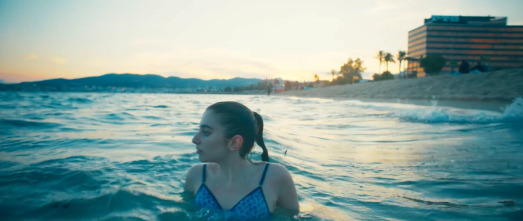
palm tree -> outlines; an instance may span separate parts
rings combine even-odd
[[[385,55],[383,60],[386,62],[386,70],[389,71],[388,67],[388,63],[390,62],[395,63],[395,61],[393,55],[387,52]]]
[[[381,50],[380,50],[377,55],[376,57],[379,61],[379,69],[378,73],[381,73],[381,67],[382,63],[384,60],[385,53]]]
[[[337,74],[336,70],[332,69],[331,72],[332,77],[332,81],[334,81],[334,76],[338,75]]]
[[[397,58],[399,65],[399,72],[397,73],[401,73],[402,66],[400,65],[402,65],[402,61],[405,59],[406,53],[405,51],[398,51]]]

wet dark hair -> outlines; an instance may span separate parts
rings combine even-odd
[[[229,139],[236,135],[239,135],[243,137],[243,143],[239,151],[241,157],[245,158],[247,154],[251,152],[254,146],[255,141],[263,150],[261,157],[263,161],[269,161],[268,152],[263,140],[263,118],[257,113],[252,111],[241,103],[229,101],[216,103],[206,108],[214,113],[221,116],[218,120],[225,129],[225,137]]]

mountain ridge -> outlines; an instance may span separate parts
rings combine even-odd
[[[167,89],[172,90],[179,89],[207,89],[212,88],[215,90],[220,90],[229,87],[245,87],[253,84],[257,84],[263,80],[252,78],[243,78],[237,77],[229,79],[218,79],[204,80],[197,78],[182,78],[175,76],[164,77],[156,74],[109,73],[102,75],[71,79],[59,78],[28,82],[24,82],[13,84],[4,84],[0,83],[0,90],[19,90],[23,91],[27,90],[60,91],[80,91],[89,88],[96,88],[100,90],[115,87],[133,89]]]

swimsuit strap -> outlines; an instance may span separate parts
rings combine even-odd
[[[260,181],[259,186],[261,186],[263,184],[265,177],[269,164],[270,163],[266,163],[262,176],[261,180]]]
[[[206,180],[206,168],[207,164],[205,164],[203,165],[202,176],[202,184],[204,184]]]

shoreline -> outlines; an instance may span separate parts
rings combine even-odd
[[[502,108],[511,103],[518,97],[523,97],[523,69],[509,69],[491,72],[474,74],[458,75],[441,75],[410,79],[399,79],[353,84],[329,86],[322,88],[314,88],[310,90],[286,91],[276,95],[281,96],[309,97],[314,98],[345,99],[351,99],[363,101],[372,101],[402,103],[410,103],[418,105],[430,105],[435,102],[442,106],[461,106],[461,108],[471,108],[467,106],[481,107],[486,104],[491,107],[487,109],[492,110]]]

